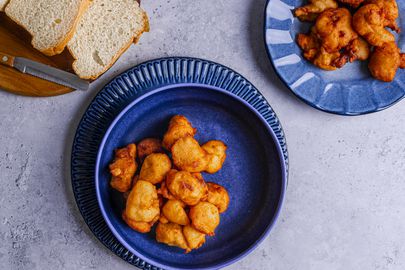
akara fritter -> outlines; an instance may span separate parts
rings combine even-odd
[[[175,166],[181,170],[192,172],[201,172],[205,170],[207,166],[207,158],[206,160],[207,153],[201,147],[198,142],[193,137],[189,136],[185,136],[177,140],[174,144],[171,149],[173,162]]]
[[[182,226],[179,225],[174,223],[168,223],[164,224],[159,222],[156,228],[156,240],[161,243],[164,243],[170,246],[174,246],[179,247],[186,250],[186,252],[190,251],[184,236]]]
[[[399,12],[398,7],[396,0],[366,0],[364,4],[374,4],[378,6],[382,12],[384,16],[384,21],[383,25],[390,28],[396,32],[400,32],[400,29],[396,21],[399,16]]]
[[[206,158],[207,160],[205,171],[212,174],[217,172],[221,169],[226,158],[226,151],[227,147],[222,141],[216,140],[211,140],[213,141],[209,141],[200,147],[208,154]]]
[[[159,216],[156,216],[156,218],[150,222],[141,222],[132,220],[126,217],[125,209],[122,214],[122,217],[126,224],[132,229],[141,233],[146,233],[150,232],[151,228],[157,220]]]
[[[139,178],[141,180],[147,181],[153,184],[157,184],[162,182],[165,179],[166,175],[170,170],[172,166],[170,159],[166,154],[160,153],[154,153],[147,156],[144,161],[141,167]]]
[[[122,195],[125,207],[122,213],[122,219],[130,228],[141,233],[149,233],[156,222],[158,222],[155,235],[158,242],[184,249],[187,253],[202,246],[206,240],[206,235],[213,236],[220,221],[220,214],[228,208],[229,196],[225,188],[214,183],[206,183],[201,172],[215,173],[221,169],[226,158],[227,147],[224,142],[216,140],[209,141],[201,146],[194,138],[195,130],[185,116],[177,115],[171,119],[169,127],[162,144],[158,139],[150,138],[144,139],[137,145],[131,144],[124,148],[116,150],[115,158],[109,169],[114,176],[110,186],[123,191]],[[141,165],[139,173],[136,173],[137,169],[136,156]]]
[[[368,4],[363,6],[357,10],[353,17],[353,28],[371,45],[375,46],[380,47],[387,43],[395,42],[395,38],[393,34],[386,29],[385,28],[385,18],[383,13],[381,9],[377,5],[373,4]]]
[[[190,221],[184,208],[185,208],[185,204],[182,202],[178,200],[168,200],[162,209],[162,213],[167,220],[173,223],[175,223],[181,225],[186,225],[190,224]]]
[[[337,52],[350,44],[350,42],[357,38],[358,36],[351,26],[352,22],[352,18],[351,14],[348,9],[344,8],[339,8],[335,9],[331,9],[327,10],[321,14],[318,18],[316,22],[313,30],[320,41],[322,46],[328,53],[332,53]]]
[[[197,230],[196,229],[189,225],[183,227],[183,234],[190,249],[197,249],[202,246],[205,242],[205,234],[202,233]]]
[[[159,202],[157,191],[155,186],[149,182],[141,180],[138,180],[131,191],[127,200],[126,205],[125,214],[127,218],[134,221],[143,222],[150,222],[156,220],[160,213]]]
[[[136,154],[136,144],[130,144],[123,148],[115,150],[115,157],[113,163],[109,164],[109,168],[112,178],[110,184],[113,188],[121,192],[127,192],[131,187],[132,179],[137,169],[137,164],[135,160]]]
[[[193,227],[199,231],[206,234],[211,236],[215,235],[215,228],[219,225],[220,221],[219,211],[216,206],[208,202],[199,202],[198,204],[190,208],[189,216],[191,220]]]
[[[183,171],[171,170],[167,175],[166,181],[166,185],[171,194],[188,205],[195,205],[203,198],[207,195],[208,189],[206,184],[202,178],[197,177],[189,172]]]
[[[349,52],[350,46],[358,37],[358,36],[351,26],[351,20],[352,18],[350,12],[344,8],[339,8],[335,9],[329,9],[320,14],[315,24],[308,35],[303,34],[299,34],[297,38],[297,42],[304,52],[304,57],[315,65],[326,70],[334,70],[341,67],[349,60],[347,55],[352,55],[349,61],[354,61],[356,55]]]
[[[297,42],[300,47],[303,51],[303,54],[306,59],[311,62],[315,65],[323,69],[328,70],[333,70],[337,69],[335,63],[340,56],[341,56],[340,52],[336,52],[332,54],[327,53],[325,49],[321,47],[320,40],[316,36],[314,32],[309,33],[308,35],[304,34],[299,34],[297,38]]]
[[[356,8],[366,0],[337,0],[340,2],[344,4],[350,5],[352,7]]]
[[[196,134],[196,129],[192,127],[191,123],[189,122],[187,118],[181,115],[177,115],[173,117],[172,117],[170,121],[168,129],[163,138],[163,146],[170,151],[173,145],[177,140],[186,136],[190,136],[192,137]]]
[[[218,184],[210,182],[207,183],[208,191],[207,201],[217,207],[219,211],[219,213],[222,213],[226,211],[228,207],[230,200],[229,195],[226,189],[222,186]]]
[[[370,58],[369,65],[369,69],[372,75],[379,80],[387,82],[391,82],[395,77],[398,68],[405,68],[405,54],[401,54],[399,49],[395,42],[394,42],[384,44],[384,46],[375,48]]]
[[[164,153],[164,152],[161,141],[159,139],[151,138],[147,138],[140,141],[137,146],[137,155],[140,162],[143,162],[146,157],[151,154],[156,153]]]
[[[337,2],[334,0],[309,0],[307,5],[297,8],[294,12],[295,16],[297,17],[302,21],[315,21],[319,14],[328,9],[333,8],[337,8],[338,6]]]
[[[158,191],[158,195],[159,193],[163,198],[171,200],[175,200],[176,198],[175,196],[171,194],[167,187],[166,182],[167,181],[163,181],[161,184],[161,185]]]

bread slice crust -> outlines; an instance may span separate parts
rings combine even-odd
[[[115,54],[111,61],[106,65],[103,68],[99,73],[89,76],[84,75],[80,73],[80,71],[77,67],[76,63],[79,58],[70,47],[71,46],[66,46],[69,52],[75,60],[74,61],[72,65],[74,71],[80,78],[88,80],[94,80],[96,79],[103,74],[115,64],[115,63],[119,58],[133,43],[137,43],[144,32],[149,32],[150,28],[149,21],[147,14],[145,11],[143,11],[142,26],[144,26],[134,33],[133,38],[133,39],[129,41],[126,45],[122,47],[120,51]]]
[[[62,53],[70,40],[73,36],[75,32],[77,26],[82,16],[87,10],[91,3],[91,0],[82,0],[79,8],[78,13],[70,28],[70,29],[66,35],[53,47],[47,48],[46,49],[36,48],[34,43],[33,41],[33,37],[35,33],[31,33],[23,24],[19,22],[18,18],[14,17],[9,13],[7,11],[8,5],[6,6],[4,12],[5,10],[6,15],[11,19],[17,24],[26,30],[32,37],[31,43],[34,48],[40,51],[44,54],[48,56],[53,56]],[[10,0],[10,2],[12,1],[14,0]]]

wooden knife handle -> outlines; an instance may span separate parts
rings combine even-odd
[[[14,63],[15,57],[2,52],[0,52],[0,64],[1,64],[12,67],[14,66]]]

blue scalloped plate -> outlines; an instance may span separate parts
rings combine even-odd
[[[390,83],[381,82],[372,78],[368,70],[366,61],[348,64],[338,71],[324,71],[314,66],[303,58],[301,50],[295,42],[296,34],[308,32],[311,24],[301,22],[293,17],[292,10],[306,3],[306,0],[268,0],[265,12],[265,42],[269,57],[278,75],[294,94],[313,107],[328,112],[343,115],[358,115],[380,111],[391,106],[403,98],[405,93],[405,70],[398,70],[395,80]],[[399,47],[405,52],[405,36],[403,32],[397,38],[399,42]],[[405,1],[397,1],[401,14],[405,13]],[[398,20],[400,27],[405,30],[405,17]]]
[[[142,269],[216,269],[232,263],[248,253],[268,234],[277,217],[282,204],[286,185],[288,166],[288,156],[283,131],[275,114],[263,96],[242,76],[230,69],[218,64],[194,58],[167,58],[144,63],[121,74],[104,87],[89,106],[78,127],[73,146],[71,170],[73,189],[77,204],[86,223],[97,238],[108,248],[124,260]],[[215,237],[210,237],[202,248],[186,255],[179,249],[163,245],[156,242],[153,234],[139,234],[129,229],[120,218],[120,198],[109,187],[107,164],[112,158],[113,149],[146,136],[161,136],[171,116],[178,113],[185,114],[199,130],[197,139],[202,142],[214,138],[222,139],[229,145],[228,157],[222,170],[214,175],[206,175],[207,180],[218,182],[227,187],[231,195],[231,203],[227,212],[221,215],[221,222]]]

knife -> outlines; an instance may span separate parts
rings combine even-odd
[[[18,70],[23,73],[32,75],[39,78],[49,81],[71,88],[84,91],[88,90],[89,86],[89,82],[80,78],[76,75],[61,70],[56,68],[21,57],[16,57],[0,52],[0,64],[7,66],[12,67]]]

